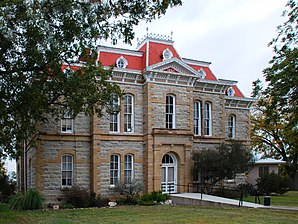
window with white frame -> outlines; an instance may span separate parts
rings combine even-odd
[[[117,110],[119,110],[120,102],[119,98],[116,94],[112,94],[111,97],[111,106],[110,123],[110,132],[119,132],[120,126],[120,112]]]
[[[211,136],[212,134],[212,127],[211,110],[211,103],[209,102],[205,102],[204,107],[204,135]]]
[[[230,96],[234,96],[235,94],[235,89],[234,91],[233,87],[229,87],[227,91],[227,95]]]
[[[200,101],[196,101],[194,102],[193,115],[193,125],[194,135],[199,136],[201,135],[201,103]]]
[[[124,183],[126,184],[130,184],[132,182],[134,175],[134,166],[133,155],[127,154],[126,156],[125,154],[124,161]]]
[[[126,94],[124,97],[124,132],[133,132],[134,130],[134,109],[133,96],[130,94]]]
[[[62,179],[61,183],[62,187],[69,187],[73,185],[73,156],[68,154],[62,156],[61,169],[62,175]]]
[[[120,156],[116,154],[112,154],[114,155],[111,155],[110,160],[110,185],[113,186],[114,186],[119,182],[120,178]]]
[[[62,119],[61,120],[61,132],[64,133],[72,133],[73,131],[73,120],[70,115],[69,113],[65,113]]]
[[[175,96],[173,95],[167,95],[166,98],[166,128],[169,129],[174,129],[175,127]]]
[[[128,64],[128,61],[122,56],[118,58],[116,62],[116,66],[119,68],[126,68]]]
[[[228,138],[234,139],[235,137],[235,122],[236,118],[235,120],[235,115],[230,115],[228,119]]]

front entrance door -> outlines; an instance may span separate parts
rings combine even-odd
[[[162,192],[167,193],[176,193],[177,191],[177,161],[175,156],[171,154],[165,154],[162,160],[162,168],[161,172],[162,180],[161,186],[162,184]]]

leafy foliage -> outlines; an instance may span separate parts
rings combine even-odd
[[[154,205],[158,204],[162,202],[164,202],[169,199],[169,195],[167,194],[162,193],[162,191],[152,191],[154,192],[144,194],[144,195],[140,197],[140,204],[143,205]]]
[[[149,21],[160,16],[166,12],[167,8],[182,4],[180,0],[158,1],[151,0],[147,1],[134,0],[130,1],[100,1],[95,4],[91,4],[84,1],[62,0],[39,0],[33,1],[15,0],[0,2],[0,128],[0,157],[10,156],[15,157],[20,155],[21,144],[25,139],[28,146],[32,145],[37,134],[36,125],[47,121],[48,115],[58,118],[66,112],[70,112],[73,118],[80,112],[90,114],[97,112],[100,116],[103,109],[109,104],[111,92],[121,95],[120,87],[108,81],[111,74],[111,69],[102,68],[99,62],[96,47],[98,40],[119,38],[129,44],[134,36],[133,27],[138,24],[141,19]],[[62,71],[62,65],[71,69]]]
[[[63,194],[66,200],[66,204],[70,204],[77,208],[82,208],[89,207],[91,203],[90,192],[89,194],[88,190],[80,186],[76,185],[70,188],[66,188],[63,190]]]
[[[120,193],[120,195],[125,195],[126,197],[125,201],[122,200],[122,204],[137,204],[137,199],[138,195],[144,191],[144,185],[142,181],[140,181],[133,179],[130,184],[126,184],[123,182],[118,182],[113,189],[116,192]]]
[[[277,193],[282,194],[290,190],[292,183],[291,179],[288,177],[283,177],[279,175],[272,172],[273,173],[267,173],[265,174],[261,177],[257,179],[257,190],[262,194],[270,195],[272,193]]]
[[[16,185],[15,181],[10,178],[9,177],[6,170],[4,166],[4,161],[3,163],[0,159],[0,202],[7,202],[12,195],[14,195],[16,187]]]
[[[247,171],[250,167],[250,153],[248,149],[240,142],[236,141],[232,141],[231,144],[221,144],[217,149],[212,149],[202,150],[194,153],[193,156],[194,163],[193,172],[195,174],[200,174],[202,184],[203,183],[209,183],[209,187],[207,187],[207,191],[210,192],[216,183],[226,178],[230,179],[234,178],[237,173],[242,173]]]
[[[254,90],[252,96],[258,99],[253,112],[252,123],[252,138],[254,148],[265,153],[265,156],[283,160],[287,162],[286,167],[288,174],[294,177],[298,170],[298,91],[297,87],[298,81],[298,17],[298,4],[296,0],[291,0],[287,2],[287,7],[283,15],[286,19],[285,23],[278,27],[278,35],[268,44],[274,48],[275,55],[270,62],[270,66],[264,70],[264,75],[269,85],[264,89],[261,85],[261,83],[258,79],[254,84]]]
[[[25,194],[21,193],[16,194],[11,200],[9,203],[9,206],[11,210],[34,210],[41,209],[42,207],[42,202],[43,200],[41,195],[39,191],[31,189],[29,189]]]
[[[92,193],[91,196],[90,206],[95,207],[100,207],[107,206],[109,201],[107,198],[100,195],[99,194],[97,195],[94,193]]]

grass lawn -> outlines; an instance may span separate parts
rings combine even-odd
[[[158,223],[202,223],[206,224],[219,223],[235,223],[239,224],[248,223],[268,224],[281,223],[285,224],[290,223],[298,223],[298,211],[283,211],[267,209],[256,209],[232,207],[215,207],[169,206],[165,205],[151,206],[127,206],[111,208],[80,209],[74,210],[58,210],[36,211],[8,211],[3,204],[0,208],[0,223],[6,224],[13,223],[30,223],[39,224],[37,223],[48,224],[87,223],[91,224],[96,223],[123,223],[121,224],[130,223]]]
[[[298,191],[290,191],[282,195],[273,196],[272,195],[270,200],[272,206],[283,206],[298,207]],[[251,202],[255,203],[255,197],[251,196],[244,198],[244,201]],[[262,205],[264,202],[264,197],[262,196],[259,197],[260,199]]]

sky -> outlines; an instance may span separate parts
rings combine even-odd
[[[174,46],[180,56],[184,58],[194,59],[204,61],[211,62],[210,68],[217,78],[233,80],[238,81],[238,86],[242,92],[247,97],[251,96],[252,82],[259,78],[264,81],[262,71],[269,66],[269,62],[273,55],[272,47],[268,47],[268,43],[277,35],[277,26],[282,24],[285,19],[281,16],[287,2],[287,0],[184,0],[182,6],[176,7],[167,11],[166,15],[150,23],[143,22],[139,26],[135,28],[136,37],[131,46],[119,43],[116,47],[120,47],[132,49],[136,49],[137,45],[137,38],[142,39],[147,32],[146,29],[148,26],[148,32],[163,35],[172,35]]]
[[[281,15],[285,8],[287,0],[184,0],[182,6],[176,7],[168,10],[166,14],[159,19],[148,23],[142,22],[139,26],[135,28],[136,37],[131,46],[122,44],[118,41],[119,45],[115,46],[131,49],[136,49],[137,45],[137,38],[142,39],[147,32],[152,33],[163,35],[172,35],[174,46],[181,57],[203,61],[211,62],[210,68],[217,78],[233,80],[239,81],[237,85],[246,97],[250,97],[252,86],[252,82],[258,79],[264,80],[262,70],[269,66],[269,62],[273,55],[272,47],[268,47],[268,43],[277,35],[277,26],[282,24],[284,20]],[[7,161],[6,166],[9,171],[16,171],[15,162]]]

